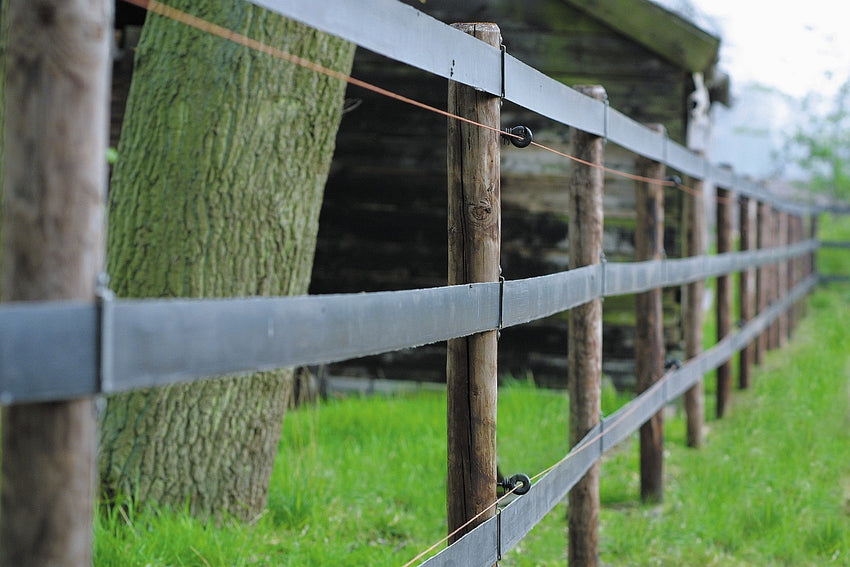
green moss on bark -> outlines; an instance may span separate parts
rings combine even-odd
[[[307,292],[313,259],[322,194],[332,156],[345,84],[163,18],[149,15],[136,57],[135,71],[112,182],[108,244],[108,265],[114,291],[121,297],[211,297],[300,294]],[[199,514],[231,513],[248,519],[262,510],[291,382],[290,372],[271,372],[247,378],[214,380],[192,385],[138,392],[111,398],[102,420],[101,483],[105,493],[132,493],[137,499],[181,506],[187,502]],[[180,0],[175,7],[326,66],[348,72],[353,56],[353,45],[241,2],[219,1],[201,4]]]

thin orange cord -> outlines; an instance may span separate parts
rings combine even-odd
[[[310,60],[292,54],[164,4],[156,0],[123,0],[126,2],[194,28],[257,51],[361,88],[400,102],[453,119],[495,132],[502,135],[519,139],[522,137],[427,104],[353,77],[348,74],[329,68]],[[675,187],[697,196],[700,192],[679,183],[663,179],[648,178],[586,161],[537,142],[531,142],[532,146],[587,166],[599,169],[611,174],[636,181],[659,184],[663,186]]]
[[[156,0],[123,0],[141,8],[254,50],[353,85],[401,102],[507,136],[521,138],[522,136],[504,132],[499,128],[483,124],[393,92],[298,56],[289,53],[228,29],[166,5]],[[531,142],[531,145],[589,167],[597,168],[611,174],[637,181],[678,188],[695,195],[701,194],[697,190],[670,180],[645,177],[603,166],[575,157],[537,142]],[[462,531],[486,514],[514,492],[518,488],[514,488],[488,506],[444,538],[434,544],[403,565],[408,567]],[[574,457],[604,434],[600,433],[553,465],[534,476],[531,480],[536,480],[564,462]],[[612,425],[616,425],[637,409],[640,404],[629,409]],[[669,375],[668,372],[649,389],[660,387]]]

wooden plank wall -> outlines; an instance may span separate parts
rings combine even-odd
[[[445,118],[350,87],[347,96],[356,108],[345,114],[337,140],[337,148],[323,206],[311,293],[395,290],[446,284],[446,191]],[[689,74],[559,0],[517,3],[492,0],[475,4],[475,10],[447,0],[409,3],[443,21],[492,21],[499,24],[509,53],[568,84],[603,83],[612,105],[640,121],[664,123],[671,138],[682,143],[685,135],[686,99],[691,86]],[[567,183],[571,167],[569,160],[536,148],[519,149],[507,146],[502,153],[503,246],[501,267],[507,280],[567,270]],[[564,386],[567,362],[566,347],[567,317],[562,315],[501,333],[500,372],[520,377],[531,371],[540,383]],[[353,75],[441,108],[446,107],[446,82],[360,49],[355,60]],[[445,345],[433,346],[351,362],[332,368],[332,373],[405,379],[445,380]],[[634,252],[634,182],[607,175],[605,191],[606,228],[604,246],[608,260],[632,260]],[[606,373],[627,384],[633,379],[634,332],[633,297],[606,301],[604,337]],[[506,102],[502,109],[502,125],[526,124],[534,131],[536,139],[561,151],[570,152],[569,129]],[[665,296],[668,350],[680,349],[678,291],[668,289]],[[633,167],[634,156],[610,144],[606,149],[607,166],[630,171]],[[674,220],[665,231],[665,251],[670,258],[680,255],[679,226]],[[677,190],[668,190],[665,199],[667,219],[679,219],[682,197]]]

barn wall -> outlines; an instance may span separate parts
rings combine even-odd
[[[446,118],[351,87],[347,95],[354,108],[344,116],[337,140],[337,148],[323,206],[311,293],[377,291],[446,285]],[[686,98],[691,86],[688,74],[560,1],[505,2],[490,0],[457,7],[457,2],[430,0],[410,3],[443,21],[493,21],[499,23],[509,53],[567,84],[598,83],[605,85],[612,106],[640,121],[665,123],[670,137],[682,143],[685,135]],[[570,168],[569,160],[535,148],[517,149],[507,145],[502,154],[503,245],[502,266],[506,279],[524,278],[568,269],[566,186]],[[531,373],[539,383],[565,386],[567,314],[503,331],[500,341],[500,372],[522,377]],[[446,81],[359,49],[352,75],[441,108],[446,108]],[[445,345],[432,346],[335,365],[331,373],[441,381],[445,379]],[[620,384],[633,381],[634,330],[633,297],[606,299],[604,332],[605,370]],[[611,175],[606,178],[605,201],[606,227],[604,246],[609,261],[633,259],[634,183]],[[561,151],[569,151],[568,128],[505,102],[503,109],[503,125],[525,124],[535,132],[535,139]],[[679,255],[678,222],[682,195],[668,191],[665,242],[668,257]],[[677,289],[668,291],[665,301],[668,347],[678,349],[680,339]],[[611,144],[606,149],[606,165],[630,171],[635,156]]]

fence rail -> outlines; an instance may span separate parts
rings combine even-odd
[[[0,403],[8,404],[63,399],[165,385],[230,374],[326,363],[413,347],[528,322],[561,312],[599,297],[621,295],[677,285],[807,255],[817,250],[818,242],[810,239],[789,247],[660,261],[625,263],[605,263],[530,279],[391,292],[266,298],[106,300],[98,304],[64,303],[4,304],[0,308]],[[45,356],[43,345],[47,345],[62,356]]]
[[[571,449],[567,456],[534,484],[531,490],[505,506],[497,515],[482,523],[458,541],[422,563],[420,567],[434,567],[458,565],[469,567],[489,567],[514,546],[562,500],[596,460],[635,432],[645,422],[665,405],[677,399],[706,373],[715,369],[747,345],[788,308],[807,294],[818,283],[818,276],[812,275],[798,285],[785,297],[745,325],[739,330],[678,369],[667,374],[651,388],[603,420],[585,436],[584,440]]]
[[[302,2],[298,0],[246,0],[251,3],[352,42],[379,54],[434,74],[504,98],[522,107],[579,130],[604,137],[622,147],[694,178],[709,181],[745,196],[770,204],[778,210],[805,217],[832,208],[798,203],[773,195],[763,187],[691,151],[660,133],[652,130],[602,102],[583,95],[498,49],[479,41],[411,7],[392,0],[364,0],[355,4],[342,0],[324,0],[320,2]]]
[[[616,413],[598,422],[564,459],[536,482],[532,489],[424,564],[428,565],[492,565],[557,504],[602,454],[630,435],[654,414],[759,336],[819,281],[803,261],[794,269],[784,264],[815,253],[822,244],[798,236],[795,243],[764,238],[760,250],[631,263],[601,263],[561,273],[514,281],[466,284],[420,290],[338,295],[266,298],[113,300],[107,292],[99,302],[12,303],[0,305],[0,403],[7,405],[50,400],[66,400],[275,368],[325,363],[416,346],[525,323],[576,307],[601,297],[644,292],[754,268],[759,268],[759,314],[710,349],[664,377]],[[692,177],[759,202],[767,208],[800,217],[834,209],[796,203],[773,196],[763,188],[724,169],[619,112],[548,77],[505,53],[394,0],[304,2],[297,0],[247,0],[252,3],[356,43],[378,53],[503,98],[573,128],[605,138],[637,154]],[[13,520],[24,506],[2,512]],[[41,524],[28,526],[40,534]],[[91,475],[77,476],[89,484]],[[27,477],[24,465],[18,478]],[[58,483],[52,493],[62,493]]]

